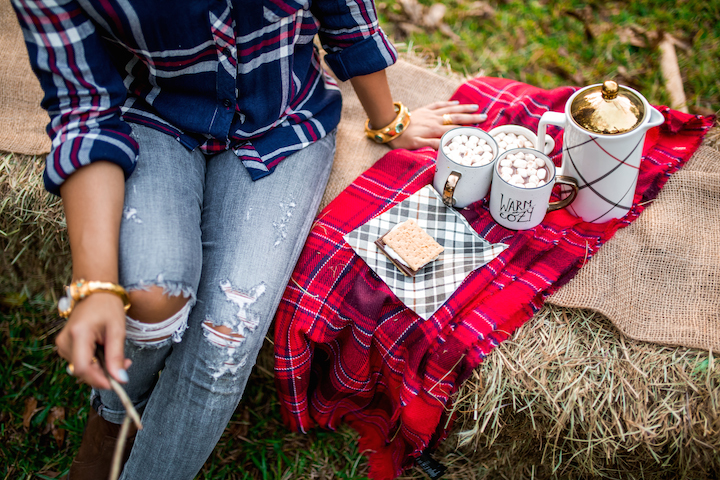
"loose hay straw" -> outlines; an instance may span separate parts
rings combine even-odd
[[[511,339],[498,346],[460,390],[455,405],[457,416],[454,432],[449,438],[443,451],[458,468],[502,472],[503,478],[585,478],[592,476],[607,478],[710,478],[720,469],[720,369],[712,352],[644,343],[623,338],[603,316],[595,313],[548,306],[542,310]],[[465,460],[459,460],[456,453],[461,453]],[[463,475],[448,478],[469,478]]]
[[[44,163],[43,159],[39,157],[0,152],[0,269],[3,273],[0,277],[0,292],[11,293],[23,293],[29,296],[36,293],[57,291],[70,276],[70,257],[66,234],[66,227],[60,199],[47,193],[43,187],[42,174]]]

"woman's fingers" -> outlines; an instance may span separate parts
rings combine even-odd
[[[128,375],[126,369],[126,360],[124,355],[125,333],[124,323],[110,322],[106,326],[104,351],[105,355],[106,367],[111,376],[123,384],[128,382]]]
[[[442,120],[443,125],[469,125],[476,124],[484,122],[487,118],[487,114],[479,114],[457,113],[447,113],[442,116],[443,122]]]
[[[105,389],[109,389],[110,385],[95,356],[95,352],[96,344],[95,339],[91,332],[80,328],[73,328],[70,333],[73,338],[73,345],[72,356],[70,361],[73,366],[73,375],[82,381],[96,388]]]
[[[461,104],[457,101],[439,101],[428,104],[422,108],[425,108],[431,110],[436,110],[460,105]]]

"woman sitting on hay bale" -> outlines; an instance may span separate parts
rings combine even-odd
[[[477,107],[440,102],[414,111],[411,124],[407,108],[393,102],[383,69],[395,62],[396,53],[379,28],[372,1],[314,1],[311,10],[299,3],[219,1],[209,5],[183,2],[163,11],[138,0],[99,2],[13,0],[35,71],[45,92],[43,104],[52,118],[48,130],[53,143],[44,175],[46,189],[63,198],[73,260],[73,281],[59,309],[70,319],[56,339],[60,355],[69,361],[69,372],[93,387],[91,413],[79,453],[70,470],[70,480],[108,478],[112,446],[101,441],[116,434],[126,412],[97,359],[103,347],[109,377],[124,384],[134,407],[143,411],[143,428],[128,444],[123,479],[192,479],[210,454],[240,400],[251,368],[321,200],[332,162],[342,99],[333,80],[323,73],[313,38],[318,31],[328,53],[327,62],[341,80],[351,79],[373,126],[388,127],[368,132],[395,147],[438,146],[440,136],[454,124],[478,123]]]

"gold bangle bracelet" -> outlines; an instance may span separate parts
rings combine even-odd
[[[125,312],[130,308],[130,302],[129,297],[125,289],[121,286],[110,282],[92,281],[88,281],[81,279],[65,287],[65,296],[58,301],[58,312],[61,317],[68,318],[77,303],[94,293],[102,292],[117,295],[123,302]]]
[[[394,102],[393,105],[397,115],[393,121],[388,125],[380,129],[374,129],[370,128],[369,118],[365,124],[365,131],[367,136],[377,143],[384,144],[400,136],[406,129],[410,122],[410,111],[400,102]]]

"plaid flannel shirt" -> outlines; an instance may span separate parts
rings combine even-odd
[[[53,143],[44,174],[46,188],[56,195],[65,179],[80,167],[101,159],[121,165],[127,178],[134,169],[138,148],[127,122],[143,124],[175,136],[184,146],[211,154],[233,149],[255,180],[271,173],[280,160],[332,131],[340,121],[341,97],[334,80],[324,73],[313,40],[317,32],[327,53],[326,62],[340,80],[379,71],[396,62],[396,52],[378,25],[373,0],[255,0],[213,0],[209,2],[124,0],[11,0],[23,30],[32,66],[45,93],[42,104],[52,119],[47,129]]]

